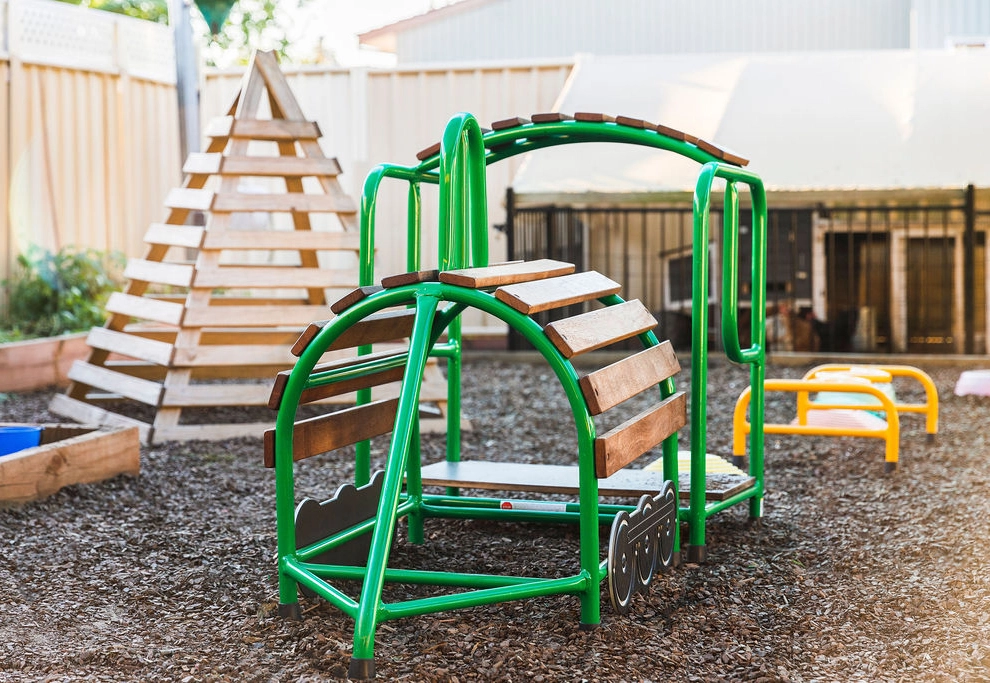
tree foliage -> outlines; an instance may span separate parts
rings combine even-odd
[[[246,63],[254,50],[274,50],[283,61],[306,61],[307,55],[293,54],[294,36],[302,28],[294,25],[293,13],[313,0],[238,0],[232,8],[226,22],[219,33],[212,35],[205,19],[196,7],[190,8],[190,18],[195,36],[205,63],[210,66],[223,66]],[[164,24],[168,24],[168,0],[58,0],[67,3],[116,13]]]

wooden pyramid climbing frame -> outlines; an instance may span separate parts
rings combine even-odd
[[[305,119],[272,53],[256,53],[227,115],[210,122],[206,152],[191,154],[184,165],[185,183],[169,193],[165,203],[168,213],[165,223],[150,225],[144,239],[149,245],[145,258],[129,260],[124,274],[128,281],[124,291],[113,294],[107,304],[108,322],[88,334],[89,357],[72,365],[67,393],[53,398],[52,411],[83,422],[137,424],[145,442],[258,436],[273,423],[275,413],[265,410],[276,373],[294,366],[291,346],[309,322],[329,317],[328,302],[357,287],[359,238],[355,203],[338,184],[339,163],[321,152],[319,125]],[[446,396],[442,378],[436,365],[424,386],[424,400]],[[271,118],[258,117],[266,94]],[[204,226],[188,225],[198,212],[206,216]],[[335,402],[353,402],[353,396],[337,396]],[[215,417],[226,411],[228,423]],[[257,415],[243,407],[258,406]]]

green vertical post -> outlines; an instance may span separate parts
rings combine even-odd
[[[378,623],[385,572],[396,525],[396,513],[401,492],[411,440],[415,432],[422,377],[430,350],[432,326],[439,300],[430,296],[418,296],[416,302],[416,316],[411,338],[406,370],[401,384],[395,422],[387,461],[383,486],[374,528],[365,576],[360,596],[358,613],[355,622],[354,647],[350,670],[351,676],[355,678],[367,677],[369,669],[373,676],[374,636]]]

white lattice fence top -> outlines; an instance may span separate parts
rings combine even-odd
[[[6,58],[8,54],[8,44],[7,37],[8,33],[7,28],[7,4],[6,0],[0,0],[0,57]]]
[[[50,0],[7,0],[9,7],[5,32],[9,53],[24,62],[111,73],[124,72],[137,77],[169,83],[175,83],[175,59],[172,35],[169,27],[108,12],[78,7]]]
[[[121,68],[131,75],[137,77],[172,84],[176,83],[176,62],[172,32],[167,26],[147,21],[122,16],[117,18],[118,24],[119,57]]]

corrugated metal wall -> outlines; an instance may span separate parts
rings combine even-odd
[[[164,194],[181,181],[175,79],[175,61],[169,28],[117,15],[38,0],[0,0],[0,16],[7,16],[8,51],[0,54],[0,73],[9,87],[0,91],[0,127],[7,133],[0,142],[0,177],[4,190],[4,210],[0,215],[0,281],[8,276],[17,254],[34,244],[52,250],[71,245],[140,254],[144,251],[143,236],[150,222],[162,219]]]
[[[944,48],[949,42],[964,43],[958,39],[971,38],[990,39],[990,3],[985,0],[914,0],[913,4],[916,10],[917,22],[918,46],[922,48]]]
[[[285,69],[288,81],[306,116],[317,121],[324,136],[321,143],[326,154],[339,159],[344,172],[340,179],[345,191],[358,200],[366,173],[378,163],[416,164],[416,153],[438,141],[449,118],[461,110],[474,114],[484,127],[501,118],[550,111],[569,74],[572,63],[565,61],[529,66],[508,65],[462,66],[415,70],[406,69],[384,70]],[[387,274],[405,271],[406,185],[392,180],[384,185],[377,214],[378,273]],[[202,123],[226,112],[240,82],[240,72],[207,72],[201,98]],[[505,223],[504,195],[521,159],[510,159],[489,169],[489,213],[492,226]],[[423,190],[424,268],[436,264],[437,194],[432,186]],[[506,257],[506,235],[494,228],[490,232],[491,256],[494,261]],[[480,317],[465,322],[468,327],[483,324]]]
[[[492,0],[466,9],[435,12],[430,21],[420,21],[399,27],[396,43],[399,62],[405,64],[458,60],[567,58],[581,52],[606,55],[718,52],[754,52],[926,48],[943,48],[949,38],[990,36],[990,3],[982,0],[758,0]]]
[[[398,34],[397,48],[400,64],[441,60],[567,57],[582,52],[603,55],[714,52],[749,52],[903,48],[909,47],[911,0],[747,0],[613,0],[493,0],[472,10],[437,14],[435,20],[412,25]]]

